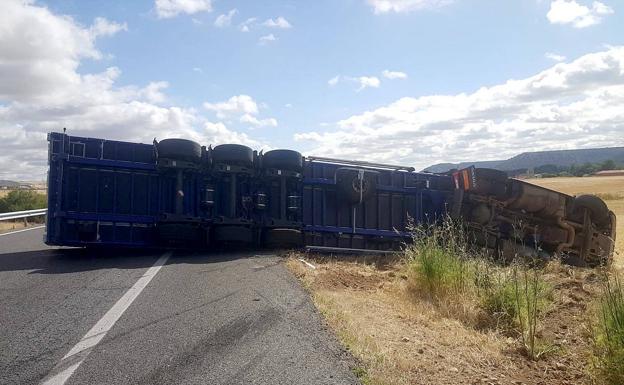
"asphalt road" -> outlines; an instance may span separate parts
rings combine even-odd
[[[83,351],[80,363],[65,384],[357,384],[357,380],[350,370],[354,359],[343,351],[325,325],[305,292],[286,269],[279,257],[248,252],[216,254],[174,252],[108,331],[98,335],[103,337],[95,346]],[[41,242],[43,229],[0,236],[0,384],[37,384],[64,368],[67,362],[64,358],[95,325],[110,316],[111,309],[118,306],[164,253],[112,250],[95,252],[75,249],[48,248]]]

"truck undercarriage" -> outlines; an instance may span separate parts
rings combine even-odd
[[[246,146],[231,144],[206,147],[185,139],[166,139],[149,145],[50,133],[49,137],[48,212],[46,240],[48,244],[76,246],[175,247],[221,248],[234,246],[263,247],[306,247],[321,250],[396,250],[411,239],[410,223],[428,223],[447,216],[462,220],[471,235],[472,242],[507,260],[517,257],[548,258],[559,256],[568,263],[595,266],[610,262],[614,248],[616,218],[601,199],[591,195],[571,196],[508,177],[503,171],[471,167],[447,175],[417,172],[410,167],[304,156],[293,150],[254,151]]]

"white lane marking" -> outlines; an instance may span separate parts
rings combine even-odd
[[[42,226],[37,226],[20,230],[15,231],[7,233],[4,233],[0,234],[0,236],[2,236],[14,234],[37,229],[45,228],[45,225],[40,225]]]
[[[62,359],[42,381],[41,385],[63,385],[87,357],[93,348],[100,342],[147,285],[158,272],[171,256],[173,252],[165,252],[146,272],[111,308],[83,337]]]
[[[316,267],[312,264],[306,261],[302,258],[299,258],[298,260],[305,264],[312,269],[316,269]]]

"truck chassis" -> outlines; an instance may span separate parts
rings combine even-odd
[[[215,248],[238,246],[261,247],[306,247],[320,250],[393,251],[411,240],[410,225],[415,224],[432,224],[449,216],[463,221],[475,244],[489,249],[504,260],[518,256],[548,258],[559,255],[569,263],[595,266],[609,262],[613,254],[616,218],[600,198],[589,195],[574,197],[508,177],[504,172],[488,169],[470,168],[443,175],[415,171],[410,167],[304,156],[293,150],[254,151],[246,146],[231,144],[206,147],[185,139],[167,139],[149,144],[134,143],[70,136],[63,133],[49,133],[47,244],[86,247],[97,246]]]

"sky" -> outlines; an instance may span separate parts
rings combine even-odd
[[[0,5],[0,179],[45,180],[47,164],[47,132],[66,130],[72,135],[151,143],[154,138],[182,137],[207,145],[242,143],[259,150],[289,148],[311,155],[383,162],[423,168],[439,162],[503,159],[525,151],[624,146],[624,1],[550,0],[265,0],[261,1],[193,0],[93,1],[77,0],[1,0]]]

